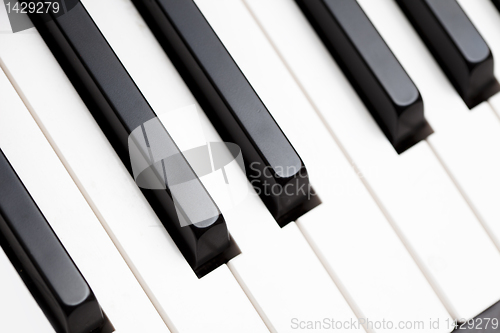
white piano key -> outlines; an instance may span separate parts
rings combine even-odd
[[[4,5],[3,1],[1,1],[0,6],[0,34],[11,34],[12,32],[12,28],[11,28],[8,16],[6,7]]]
[[[280,229],[259,198],[252,189],[246,189],[250,185],[238,165],[231,164],[224,167],[233,194],[241,195],[248,194],[234,205],[225,204],[228,195],[224,190],[224,178],[221,172],[214,173],[211,179],[207,177],[200,178],[222,211],[233,235],[237,240],[243,253],[230,261],[228,265],[266,322],[271,331],[276,332],[286,331],[297,324],[293,321],[321,320],[331,318],[331,313],[335,313],[335,319],[346,320],[355,319],[340,294],[329,280],[327,275],[294,223],[287,225],[284,229]],[[185,120],[181,118],[193,118],[185,113],[177,117],[168,117],[168,112],[161,119],[180,149],[185,150],[193,147],[193,140],[200,146],[200,140],[207,142],[221,142],[221,139],[204,113],[191,123],[198,123],[202,126],[185,126],[182,131],[172,130]]]
[[[5,332],[27,332],[54,333],[54,330],[42,311],[2,249],[0,247],[0,331]]]
[[[5,75],[0,70],[0,89],[2,96],[0,103],[0,146],[33,198],[89,284],[115,329],[122,332],[136,332],[145,329],[157,332],[168,332],[167,328],[143,290],[78,189],[18,95]],[[15,49],[16,43],[30,42],[14,34],[2,36],[2,47]],[[45,101],[56,98],[56,90],[51,90],[49,94],[44,95]],[[26,67],[21,71],[32,80],[36,80]],[[43,86],[48,82],[38,80]],[[37,36],[33,34],[26,34],[22,36]],[[50,76],[44,76],[45,81]]]
[[[253,301],[253,305],[257,308],[271,331],[289,331],[294,319],[301,320],[322,320],[334,315],[336,319],[348,321],[356,318],[348,305],[297,228],[293,225],[285,231],[280,228],[259,198],[252,190],[245,199],[233,209],[223,209],[223,213],[231,233],[243,253],[231,261],[229,266]],[[122,62],[136,82],[148,101],[157,112],[162,113],[180,106],[195,104],[193,98],[182,82],[173,83],[172,78],[179,81],[179,77],[162,51],[157,51],[159,46],[146,40],[143,32],[135,34],[130,30],[124,33],[125,27],[120,25],[115,21],[111,24],[100,2],[84,1],[87,8]],[[240,170],[235,168],[234,172],[230,169],[226,171],[230,180],[241,187],[249,186],[245,176]],[[215,197],[214,193],[219,194],[217,184],[204,182],[209,192],[221,209],[226,205],[219,205],[221,197]],[[215,2],[208,5],[213,8],[226,8],[233,7],[226,2]],[[171,131],[175,141],[181,147],[186,148],[185,143],[179,141],[178,131]],[[212,136],[208,135],[208,141],[221,141],[212,129]],[[182,123],[165,122],[167,129],[178,126]],[[125,17],[125,12],[117,12],[115,5],[114,12],[117,16]],[[245,323],[245,328],[253,332],[257,331],[250,329],[249,324]],[[213,278],[213,273],[202,279]],[[122,25],[131,25],[125,19]],[[218,297],[214,292],[212,299]],[[240,332],[243,328],[233,329]],[[162,116],[161,120],[169,119]],[[238,322],[243,322],[239,317]]]
[[[335,320],[353,322],[359,326],[353,314],[317,259],[295,224],[291,223],[281,230],[255,192],[251,188],[249,194],[234,207],[221,208],[232,233],[238,241],[242,254],[231,260],[228,265],[266,322],[272,332],[288,331],[292,328],[306,326],[305,322],[332,318],[332,313]],[[226,167],[227,178],[233,187],[239,187],[238,192],[245,192],[240,188],[249,186],[245,176],[238,166]],[[220,190],[223,175],[218,172],[218,182],[207,182],[205,177],[200,178],[218,204],[225,199]],[[220,142],[221,139],[205,115],[201,113],[200,118],[206,140],[210,142]],[[174,138],[179,147],[189,147],[190,138],[196,135],[196,129],[189,127],[182,133],[174,133]],[[164,123],[167,127],[174,127],[175,123]],[[359,331],[355,325],[351,330]],[[329,331],[324,326],[322,331]]]
[[[401,155],[397,154],[371,117],[361,101],[319,39],[302,15],[286,17],[289,22],[283,30],[287,35],[283,38],[268,34],[282,57],[321,115],[329,129],[335,134],[352,161],[357,167],[367,186],[383,208],[417,263],[452,316],[459,318],[469,318],[479,313],[500,298],[500,289],[495,281],[500,276],[499,253],[435,156],[426,142],[421,142]],[[466,263],[487,269],[488,273],[475,269],[458,271],[456,267],[463,267]],[[282,22],[286,18],[281,12],[277,14]],[[287,1],[288,6],[296,6],[292,1]]]
[[[490,98],[488,102],[490,105],[494,110],[499,118],[500,120],[500,94],[496,94],[496,95]]]
[[[232,233],[238,241],[242,254],[231,260],[228,265],[266,322],[272,332],[288,331],[306,325],[307,321],[330,319],[334,313],[334,319],[344,322],[353,319],[355,324],[359,326],[340,294],[334,287],[313,253],[294,223],[287,225],[284,229],[280,229],[259,198],[252,189],[245,191],[249,185],[239,166],[232,164],[225,167],[229,184],[238,194],[250,192],[244,199],[231,206],[220,204],[226,200],[226,195],[221,189],[224,185],[224,178],[220,171],[214,175],[216,179],[200,178],[222,211]],[[202,141],[221,142],[220,138],[205,114],[200,114],[198,120],[201,126],[186,126],[183,131],[169,131],[183,122],[182,118],[192,118],[184,113],[181,117],[161,117],[164,124],[182,151],[193,147],[193,138],[198,138],[198,146]],[[323,330],[328,331],[326,324]],[[357,326],[351,329],[357,331]],[[201,131],[204,135],[200,136]]]
[[[95,212],[162,317],[172,332],[264,332],[268,330],[227,267],[220,267],[202,279],[198,279],[156,216],[56,61],[38,34],[1,39],[0,56],[34,116],[92,208]],[[123,1],[85,1],[85,5],[106,37],[113,36],[109,39],[113,47],[121,41],[135,49],[130,55],[140,63],[166,63],[162,68],[149,67],[148,78],[153,83],[160,79],[164,83],[158,91],[163,97],[168,90],[167,97],[162,99],[162,106],[167,110],[193,104],[194,100],[160,48],[131,3]],[[128,314],[128,320],[136,322],[127,331],[143,331],[148,316]],[[149,332],[161,332],[161,329],[150,328]],[[128,44],[132,40],[141,44]],[[127,301],[120,301],[126,305],[132,305]]]
[[[299,219],[299,227],[307,234],[335,281],[356,311],[357,316],[375,321],[385,319],[393,321],[440,319],[442,323],[450,317],[375,203],[338,147],[289,73],[257,25],[249,15],[240,14],[235,8],[242,8],[243,4],[224,5],[225,12],[220,8],[210,6],[198,0],[200,6],[220,37],[303,159],[315,189],[324,203]],[[290,7],[283,1],[252,1],[250,6],[263,15],[274,29],[287,29],[289,20],[285,19]],[[225,23],[206,8],[232,19]],[[366,280],[366,273],[370,272],[370,282]],[[449,331],[443,324],[442,332]],[[372,330],[378,332],[388,331],[381,329]],[[280,20],[274,20],[279,14]]]
[[[258,196],[253,195],[241,205],[239,209],[230,211],[226,213],[228,221],[239,241],[243,254],[230,261],[229,265],[263,317],[267,319],[268,326],[272,332],[286,332],[293,328],[296,321],[322,321],[330,319],[345,323],[354,323],[350,330],[354,332],[365,332],[356,320],[355,315],[337,288],[333,283],[300,232],[295,223],[291,223],[282,229],[278,227],[272,217],[266,210]],[[329,331],[326,326],[320,332]],[[296,329],[296,331],[305,332],[309,330]]]
[[[483,103],[476,107],[472,111],[468,109],[413,28],[402,13],[393,2],[382,5],[379,1],[360,1],[376,27],[416,84],[422,95],[425,107],[425,114],[435,133],[427,139],[474,210],[498,248],[500,249],[500,207],[497,201],[500,196],[500,155],[493,153],[500,150],[500,123],[488,103]]]
[[[460,5],[486,42],[492,52],[495,62],[495,75],[499,80],[500,76],[500,41],[498,37],[498,31],[500,31],[500,14],[499,12],[491,0],[457,0]]]

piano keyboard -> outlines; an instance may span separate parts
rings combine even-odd
[[[500,120],[499,66],[491,66],[500,56],[500,12],[493,0],[58,0],[49,8],[38,1],[5,1],[0,11],[0,246],[0,332],[189,332],[453,332],[498,332],[500,328]],[[142,187],[129,152],[131,139],[138,147],[160,189]],[[13,33],[13,19],[32,27],[26,13],[40,4],[47,13],[28,13],[35,27]],[[245,165],[238,165],[229,143],[238,144]],[[11,204],[18,192],[23,194],[24,213]],[[221,165],[217,146],[229,162]],[[206,146],[206,161],[196,152]],[[159,158],[155,147],[169,152]],[[137,128],[143,136],[128,137]]]

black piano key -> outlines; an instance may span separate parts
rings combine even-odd
[[[228,249],[231,243],[226,223],[218,208],[143,96],[82,4],[78,1],[63,15],[57,17],[51,14],[31,14],[30,18],[61,65],[125,165],[133,176],[148,200],[195,272],[200,276],[228,260],[227,254],[233,250]],[[141,168],[141,162],[146,164],[146,168]]]
[[[475,317],[466,321],[460,322],[456,324],[456,328],[451,333],[498,333],[500,330],[500,301],[499,301]]]
[[[363,11],[355,0],[295,0],[302,10],[346,75],[387,137],[399,154],[431,134],[432,130],[424,117],[423,102],[419,91]]]
[[[486,43],[460,6],[456,0],[397,0],[397,2],[438,62],[455,88],[470,109],[486,100],[500,90],[500,86],[494,76],[494,61],[491,51]]]
[[[493,3],[500,12],[500,0],[492,0]]]
[[[310,187],[307,171],[301,159],[279,127],[198,8],[192,0],[133,0],[135,4],[153,31],[185,81],[224,140],[233,142],[240,146],[244,159],[247,176],[280,226],[285,225],[319,204],[319,200]]]
[[[24,275],[28,277],[30,290],[47,314],[49,319],[57,332],[87,333],[100,328],[106,323],[100,306],[91,289],[52,229],[1,150],[0,151],[0,234],[5,251],[14,255],[17,270],[22,270]]]

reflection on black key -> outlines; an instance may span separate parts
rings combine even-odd
[[[489,47],[459,5],[456,0],[396,0],[434,56],[468,107],[471,108],[484,101],[500,90],[494,75],[494,60]]]
[[[192,0],[133,0],[136,5],[205,111],[221,136],[227,141],[231,141],[240,146],[244,157],[247,176],[278,223],[283,226],[292,221],[318,204],[319,200],[310,187],[306,168],[296,152],[212,29],[200,11]]]
[[[383,131],[398,153],[402,152],[431,134],[432,130],[427,123],[424,117],[422,98],[418,90],[398,61],[355,0],[296,0],[300,7],[341,67]]]
[[[0,151],[0,235],[2,239],[2,245],[7,253],[14,253],[16,268],[28,277],[30,290],[45,311],[57,332],[88,333],[103,326],[105,321],[100,307],[92,291],[48,223],[1,150]]]
[[[456,328],[451,333],[498,333],[500,329],[500,301],[499,301],[487,309],[477,316],[473,318],[463,322],[456,324]]]
[[[165,129],[81,3],[77,2],[65,15],[47,17],[39,14],[31,14],[31,19],[52,51],[120,157],[141,187],[143,192],[181,251],[199,277],[228,260],[230,241],[228,230],[222,214]]]

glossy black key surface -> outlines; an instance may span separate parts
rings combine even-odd
[[[397,2],[438,62],[455,88],[470,109],[484,101],[499,91],[499,85],[494,76],[494,60],[489,47],[464,12],[456,0],[397,0]]]
[[[41,305],[57,332],[80,333],[87,333],[100,328],[104,325],[104,319],[100,306],[91,289],[52,229],[1,150],[0,151],[0,236],[5,252],[13,254],[16,268],[28,277],[30,290]]]
[[[302,161],[271,115],[198,8],[192,0],[133,0],[185,81],[224,140],[233,142],[240,146],[244,159],[247,176],[280,226],[285,225],[320,203],[310,186],[306,169]]]
[[[218,208],[143,96],[82,4],[78,2],[66,13],[57,17],[31,13],[30,18],[61,65],[118,154],[138,184],[151,205],[198,276],[203,275],[227,260],[231,242],[226,223]]]
[[[302,10],[346,75],[383,131],[398,153],[402,152],[431,134],[432,130],[424,118],[423,102],[419,91],[363,11],[355,0],[295,0]],[[336,91],[331,91],[334,96]]]

